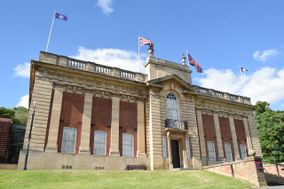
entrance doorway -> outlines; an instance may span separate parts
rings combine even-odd
[[[179,144],[178,140],[171,140],[171,146],[172,160],[173,168],[180,168],[180,157],[179,148]]]

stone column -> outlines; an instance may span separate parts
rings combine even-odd
[[[240,155],[239,150],[237,138],[235,128],[234,119],[232,115],[229,115],[230,130],[231,130],[232,139],[234,151],[234,154],[235,160],[239,160],[240,159]]]
[[[90,152],[90,140],[91,124],[92,106],[93,94],[88,92],[86,92],[84,98],[84,106],[82,122],[82,127],[81,142],[80,153],[84,153],[89,154]]]
[[[206,151],[206,147],[204,135],[203,124],[202,118],[202,114],[201,110],[196,110],[197,116],[197,121],[199,134],[199,138],[201,151],[201,158],[203,161],[205,157],[206,158],[207,156]]]
[[[57,144],[60,119],[61,114],[61,110],[63,94],[64,89],[56,87],[54,90],[54,94],[52,108],[51,116],[50,121],[50,125],[49,129],[48,140],[45,151],[50,152],[57,152],[58,150],[58,144]]]
[[[111,141],[110,152],[110,156],[120,156],[119,145],[119,113],[120,97],[113,96],[112,99],[112,113],[111,130]]]
[[[222,143],[221,134],[220,126],[219,122],[219,118],[218,113],[214,112],[213,114],[214,120],[215,130],[217,143],[218,153],[218,160],[223,160],[224,158],[224,152]]]
[[[137,101],[137,132],[138,130],[137,137],[138,135],[137,144],[137,156],[140,157],[146,157],[145,150],[145,123],[144,106],[144,101]]]
[[[188,168],[187,160],[186,145],[186,136],[185,134],[181,141],[182,145],[182,149],[183,163],[183,168]]]
[[[167,152],[169,164],[169,169],[172,169],[173,167],[172,160],[171,145],[170,132],[169,131],[165,134],[167,134]]]
[[[243,120],[245,131],[247,144],[248,150],[248,156],[252,156],[255,155],[255,151],[253,149],[252,142],[248,126],[248,120],[245,116],[243,119]]]

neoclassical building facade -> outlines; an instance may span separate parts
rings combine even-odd
[[[185,56],[180,63],[172,62],[155,57],[150,49],[145,65],[146,74],[132,72],[118,68],[102,65],[92,62],[84,61],[46,52],[41,52],[39,60],[32,60],[30,83],[30,107],[24,147],[20,156],[18,168],[22,169],[24,165],[32,114],[35,109],[35,114],[32,128],[29,155],[27,163],[28,169],[115,169],[122,170],[130,166],[144,166],[151,170],[180,168],[199,169],[203,166],[230,161],[237,161],[254,155],[261,156],[261,150],[254,117],[254,107],[251,103],[249,98],[192,85],[190,68],[185,64]]]

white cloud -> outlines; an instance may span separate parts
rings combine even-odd
[[[30,74],[30,64],[28,63],[23,63],[25,64],[21,64],[17,65],[14,69],[15,73],[15,76],[24,77],[29,78]]]
[[[19,107],[17,106],[22,106],[28,108],[29,104],[29,95],[28,94],[23,96],[22,96],[20,100],[17,104],[16,106]]]
[[[99,6],[102,10],[104,13],[104,14],[108,14],[107,15],[112,13],[113,11],[112,4],[112,0],[97,0],[97,6]]]
[[[232,70],[225,70],[209,69],[204,71],[205,77],[198,79],[201,86],[231,93],[238,94],[245,96],[250,97],[253,104],[257,101],[266,101],[272,104],[272,105],[281,101],[284,100],[284,68],[278,70],[275,68],[268,67],[264,67],[252,73],[247,72],[247,76],[242,76],[238,74],[233,73]]]
[[[79,47],[77,56],[76,54],[73,58],[89,61],[91,61],[100,64],[112,67],[116,67],[127,70],[136,72],[140,72],[145,73],[144,62],[141,58],[139,61],[137,57],[137,53],[138,52],[121,49],[115,49],[111,48],[99,49],[91,50],[93,49],[88,49],[84,47]],[[143,59],[146,55],[142,55]]]
[[[262,62],[266,62],[270,59],[278,55],[278,50],[274,49],[268,49],[261,52],[262,51],[255,51],[252,56],[253,56],[253,58],[257,61]]]

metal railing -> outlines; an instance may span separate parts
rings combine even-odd
[[[165,126],[166,128],[170,128],[182,130],[188,130],[188,125],[187,121],[181,121],[169,119],[166,119],[165,122]]]

